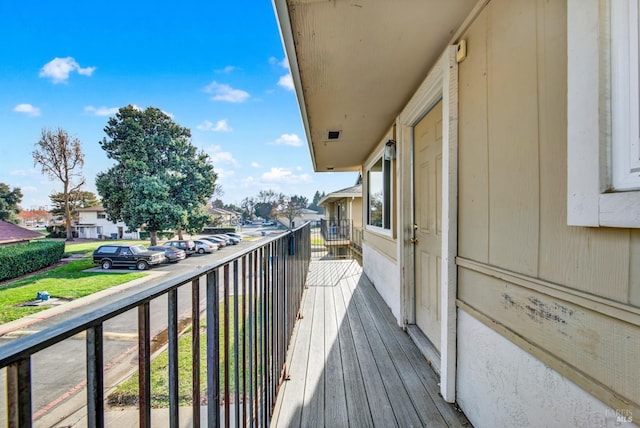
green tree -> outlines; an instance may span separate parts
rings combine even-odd
[[[75,190],[70,196],[69,200],[71,215],[72,218],[77,220],[79,216],[78,211],[79,208],[83,208],[94,207],[100,205],[100,201],[95,193],[88,191]],[[54,193],[49,196],[52,206],[49,212],[54,216],[65,216],[65,195],[60,191],[59,193]]]
[[[276,207],[280,204],[280,202],[285,196],[270,189],[268,190],[261,190],[257,196],[254,206],[255,211],[256,215],[265,219],[269,219],[275,215],[275,211]]]
[[[320,193],[319,191],[316,191],[312,200],[312,202],[308,207],[309,209],[317,211],[321,213],[323,212],[323,208],[318,205],[318,203],[321,199],[325,197],[325,192]]]
[[[0,183],[0,220],[8,222],[17,223],[19,222],[17,215],[20,211],[19,205],[22,199],[23,195],[20,188],[13,188],[13,191],[6,183]]]
[[[157,244],[157,232],[168,229],[193,231],[202,220],[203,213],[202,208],[215,192],[216,175],[207,155],[203,153],[198,153],[190,141],[190,130],[180,126],[159,109],[152,107],[141,110],[130,105],[120,109],[108,122],[104,130],[107,136],[100,143],[109,158],[115,160],[115,165],[105,172],[99,173],[96,180],[96,186],[109,219],[123,221],[131,228],[143,227],[150,232],[152,245]]]
[[[245,197],[241,202],[240,206],[240,210],[243,219],[250,220],[253,218],[255,211],[254,206],[255,208],[255,201],[253,198],[249,197]]]
[[[293,196],[283,196],[280,200],[278,205],[276,208],[275,213],[277,217],[284,217],[288,219],[290,229],[292,226],[292,224],[295,218],[299,216],[302,211],[307,207],[308,203],[308,199],[303,196],[291,195]]]
[[[71,138],[65,130],[59,128],[54,131],[47,129],[42,129],[40,140],[36,143],[36,147],[32,154],[34,162],[34,166],[39,165],[42,173],[48,176],[50,180],[58,180],[63,184],[64,206],[64,215],[66,222],[66,240],[73,240],[73,226],[71,212],[71,195],[79,190],[85,181],[81,171],[84,164],[84,156],[82,152],[80,139]]]

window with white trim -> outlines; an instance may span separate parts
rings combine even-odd
[[[367,170],[367,225],[377,227],[387,230],[391,229],[391,199],[392,187],[391,185],[392,175],[391,167],[393,162],[381,155]]]
[[[640,137],[638,67],[638,0],[624,1],[616,0],[611,3],[611,77],[612,121],[611,182],[613,190],[636,190],[640,188]]]
[[[567,0],[567,76],[568,200],[567,220],[569,225],[584,226],[640,227],[640,137],[639,32],[639,0]]]

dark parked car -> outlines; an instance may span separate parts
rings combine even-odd
[[[168,262],[177,262],[186,258],[186,252],[181,249],[169,246],[164,246],[160,245],[158,246],[152,246],[148,247],[149,250],[154,251],[163,251]]]
[[[195,253],[196,251],[196,246],[193,240],[171,240],[161,244],[164,246],[168,246],[184,250],[187,257]]]
[[[164,253],[159,251],[150,251],[141,245],[102,245],[93,252],[93,262],[100,265],[104,269],[110,269],[113,267],[134,267],[139,270],[143,270],[147,269],[151,266],[163,263],[166,259]]]

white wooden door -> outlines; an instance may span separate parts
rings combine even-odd
[[[415,304],[416,324],[440,352],[441,330],[440,284],[441,273],[442,239],[442,103],[441,101],[414,127],[414,194],[415,296]]]

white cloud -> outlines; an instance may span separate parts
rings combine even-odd
[[[162,112],[163,113],[170,117],[172,119],[174,119],[174,114],[163,110],[161,110]]]
[[[275,145],[282,145],[298,147],[298,146],[302,146],[303,143],[301,139],[295,134],[282,134],[281,136],[272,143],[270,144]]]
[[[197,129],[202,131],[221,132],[228,132],[232,131],[228,124],[226,119],[217,121],[215,125],[210,121],[206,120],[201,124],[196,126]]]
[[[235,167],[239,167],[240,165],[230,152],[224,151],[222,150],[221,146],[215,145],[207,148],[206,151],[209,155],[214,165],[223,164],[231,165]],[[218,172],[218,168],[216,166],[215,171]]]
[[[227,66],[226,66],[222,69],[215,70],[216,73],[225,74],[229,74],[236,70],[236,67],[229,65]]]
[[[256,168],[260,168],[261,166],[260,164],[254,161],[252,162],[251,163],[251,167]]]
[[[294,184],[298,184],[302,182],[311,182],[311,177],[307,174],[301,174],[297,175],[293,173],[290,169],[284,168],[274,167],[270,169],[270,171],[266,172],[261,176],[262,180],[268,183],[279,183]]]
[[[79,75],[91,76],[97,67],[88,67],[82,68],[72,57],[60,58],[56,57],[51,61],[43,66],[39,74],[40,77],[49,78],[51,79],[53,83],[61,83],[66,82],[71,72],[76,71]]]
[[[36,107],[30,104],[25,103],[23,104],[19,104],[14,107],[13,111],[21,113],[24,113],[30,116],[40,116],[41,113],[39,108]]]
[[[119,110],[119,108],[118,107],[114,107],[110,108],[102,106],[103,107],[86,106],[84,109],[85,112],[92,114],[96,116],[112,116],[116,114]]]
[[[288,74],[280,77],[278,84],[279,86],[283,87],[288,90],[294,91],[294,85],[291,73]]]
[[[234,176],[235,176],[235,172],[236,171],[222,168],[215,168],[215,171],[217,175],[217,178],[220,179],[230,178]]]
[[[23,169],[10,171],[9,175],[13,176],[30,177],[30,176],[39,175],[40,171],[34,168],[25,170]]]
[[[240,103],[245,101],[251,96],[248,92],[238,89],[234,89],[230,86],[225,84],[220,84],[214,81],[208,85],[204,88],[204,92],[214,95],[210,99],[217,101],[225,101],[235,103]]]

